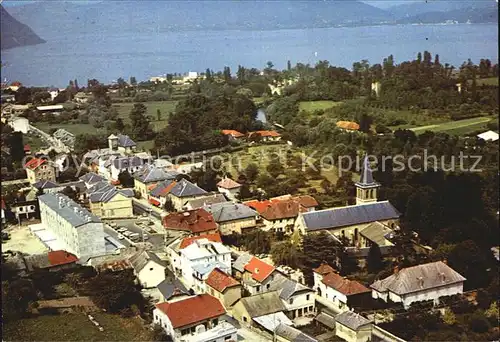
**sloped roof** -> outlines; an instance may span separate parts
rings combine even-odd
[[[281,324],[288,325],[293,325],[293,322],[282,312],[275,312],[277,313],[273,313],[266,315],[258,317],[254,317],[253,320],[266,329],[267,331],[274,332],[277,327]]]
[[[179,249],[182,249],[187,247],[193,243],[195,241],[201,239],[206,239],[213,242],[217,242],[222,243],[221,237],[219,233],[218,232],[216,233],[210,234],[206,234],[198,236],[188,237],[181,240],[179,245]]]
[[[173,296],[183,294],[187,295],[190,293],[189,292],[186,288],[178,279],[174,278],[173,280],[171,279],[166,279],[159,284],[157,286],[158,289],[163,296],[163,297],[167,299],[167,300]]]
[[[34,170],[40,166],[41,165],[47,162],[47,160],[46,159],[36,158],[32,158],[25,164],[25,168],[30,168],[28,169]]]
[[[203,207],[208,211],[211,212],[214,218],[218,222],[224,222],[243,219],[257,216],[257,214],[254,210],[247,206],[241,203],[223,202]]]
[[[477,137],[486,141],[497,141],[499,138],[499,134],[496,132],[490,130],[488,131],[487,131],[477,135]]]
[[[205,283],[219,292],[222,293],[229,287],[239,286],[241,284],[229,275],[222,271],[218,268],[214,268],[211,272],[205,282]]]
[[[332,272],[323,276],[322,283],[329,287],[330,287],[347,296],[370,292],[372,291],[360,283],[356,281],[347,279],[341,276],[334,272]]]
[[[309,211],[307,209],[318,205],[317,201],[312,197],[308,195],[293,197],[289,195],[281,196],[261,201],[255,200],[244,202],[244,204],[256,210],[259,214],[261,216],[267,220],[272,220],[290,218],[296,217],[300,213]]]
[[[242,273],[245,271],[245,267],[250,261],[253,257],[253,256],[247,253],[243,253],[235,260],[232,266],[234,267],[232,268]]]
[[[271,131],[261,130],[263,131],[258,131],[250,132],[249,135],[253,135],[256,134],[261,136],[262,137],[278,137],[282,136],[277,132],[275,131]]]
[[[124,147],[132,147],[136,146],[136,143],[127,135],[118,134],[117,139],[118,137],[118,142],[119,146]]]
[[[179,181],[174,183],[176,184],[171,188],[170,193],[171,194],[175,196],[180,198],[185,197],[190,197],[203,195],[207,193],[208,192],[203,189],[183,178]]]
[[[339,121],[335,124],[340,128],[350,130],[359,130],[360,126],[356,122],[344,121]]]
[[[105,181],[107,180],[104,177],[93,172],[90,172],[78,178],[88,184],[94,184],[98,182]]]
[[[171,213],[164,217],[163,222],[164,227],[168,229],[175,229],[187,231],[194,233],[204,232],[214,230],[218,228],[218,226],[213,217],[210,213],[203,209],[197,209],[176,213]]]
[[[63,250],[59,250],[55,251],[50,251],[44,254],[32,255],[24,258],[27,265],[28,269],[40,269],[47,268],[64,265],[68,264],[75,263],[79,260],[76,256],[70,253]]]
[[[115,196],[120,195],[129,198],[133,197],[134,193],[132,189],[118,189],[114,186],[106,182],[103,181],[96,183],[92,186],[86,191],[88,195],[90,202],[95,203],[102,203],[100,202],[106,203],[112,200]]]
[[[133,255],[128,259],[132,265],[133,268],[138,272],[142,270],[147,264],[150,260],[162,266],[165,266],[165,262],[160,259],[157,255],[151,252],[147,251],[139,251],[139,252]]]
[[[337,322],[353,330],[357,330],[361,327],[372,323],[372,321],[362,316],[357,313],[350,311],[345,311],[335,316],[336,323]]]
[[[293,327],[282,323],[281,323],[276,327],[275,331],[276,335],[286,339],[287,341],[296,342],[318,342],[318,340],[312,337]]]
[[[314,269],[313,268],[313,272],[317,273],[321,275],[325,275],[329,273],[335,272],[335,269],[334,269],[329,265],[325,263],[322,263],[320,266]]]
[[[434,288],[456,283],[464,282],[466,279],[461,275],[443,262],[439,261],[405,268],[390,276],[384,279],[376,281],[370,286],[372,288],[379,292],[383,292],[390,291],[396,294],[401,295]]]
[[[399,218],[400,214],[392,205],[389,201],[382,201],[380,202],[376,202],[350,206],[328,209],[305,213],[302,214],[306,228],[311,231],[323,229],[328,229],[373,222]]]
[[[250,261],[244,266],[244,269],[249,272],[252,273],[252,278],[258,282],[262,282],[275,271],[275,267],[255,257],[252,257]]]
[[[237,138],[239,137],[243,137],[245,135],[239,132],[240,131],[233,130],[223,129],[225,130],[221,130],[221,133],[225,135],[231,135]]]
[[[233,189],[241,187],[241,184],[240,184],[233,180],[229,178],[225,178],[223,179],[217,183],[217,186],[224,189]]]
[[[190,325],[210,319],[219,317],[225,314],[226,311],[220,301],[216,298],[208,294],[202,294],[197,296],[169,303],[165,302],[165,303],[156,304],[156,307],[169,317],[173,327],[175,329]]]
[[[271,291],[277,291],[281,299],[287,300],[294,295],[301,293],[314,292],[311,288],[301,284],[298,282],[290,279],[284,276],[280,276],[280,277],[272,282],[270,288]]]
[[[363,161],[363,165],[362,167],[360,181],[355,183],[358,186],[366,188],[367,187],[378,187],[379,185],[378,183],[374,181],[371,168],[368,157],[366,156]]]
[[[143,183],[161,182],[165,180],[173,180],[180,174],[175,171],[171,171],[167,172],[161,168],[149,164],[145,164],[142,169],[133,174],[134,178]]]
[[[188,200],[188,205],[193,209],[202,208],[202,207],[214,204],[220,203],[227,202],[227,200],[224,195],[220,193],[216,193],[216,194],[204,196],[200,198],[193,199],[189,201]]]
[[[377,221],[372,223],[365,228],[359,232],[362,236],[371,241],[379,246],[394,245],[386,238],[394,231],[388,227]]]
[[[279,297],[278,293],[276,291],[267,292],[239,299],[241,303],[252,318],[260,317],[266,315],[286,310],[284,305]]]
[[[33,186],[37,189],[51,189],[60,187],[60,185],[56,183],[49,180],[40,180],[33,184]]]
[[[63,218],[70,223],[73,227],[78,227],[90,222],[99,223],[101,222],[100,218],[92,214],[86,209],[75,202],[65,195],[60,193],[51,194],[45,194],[38,197],[39,202],[43,203],[59,214]]]
[[[192,266],[193,271],[199,274],[203,278],[211,273],[214,269],[218,268],[224,271],[225,272],[230,272],[230,270],[226,265],[219,261],[210,261],[207,263],[196,264]]]
[[[112,162],[113,166],[117,169],[122,170],[120,169],[125,169],[131,167],[136,167],[141,165],[144,163],[142,159],[136,156],[131,156],[129,157],[121,157],[113,159]]]

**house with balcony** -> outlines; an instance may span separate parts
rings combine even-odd
[[[220,301],[216,298],[207,294],[203,294],[172,302],[167,302],[156,304],[153,314],[153,322],[164,329],[174,342],[210,342],[237,341],[237,329],[229,323],[223,320],[226,311]]]

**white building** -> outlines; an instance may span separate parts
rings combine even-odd
[[[466,279],[443,262],[439,261],[406,268],[397,271],[392,275],[384,279],[376,281],[370,286],[372,289],[372,296],[375,300],[379,298],[386,302],[390,301],[403,304],[406,310],[414,302],[432,300],[436,303],[439,303],[439,298],[463,293],[463,284]]]
[[[134,273],[142,287],[147,288],[151,288],[155,287],[159,284],[165,280],[165,273],[166,267],[164,262],[160,259],[154,253],[147,251],[140,251],[128,259],[134,269]]]
[[[213,242],[207,239],[202,239],[195,240],[195,241],[185,248],[180,250],[181,258],[180,257],[182,277],[187,288],[191,288],[198,293],[203,293],[205,290],[205,281],[210,273],[214,268],[218,268],[226,273],[231,274],[231,250],[219,242]]]
[[[22,132],[23,134],[27,134],[29,130],[29,121],[27,118],[21,117],[17,117],[12,119],[13,120],[9,122],[9,124],[15,132]]]
[[[104,235],[103,224],[99,217],[92,214],[65,195],[58,193],[53,194],[45,194],[38,197],[39,201],[41,221],[44,227],[55,236],[63,250],[65,250],[75,255],[80,259],[84,261],[93,256],[103,255],[106,253]]]
[[[222,320],[226,312],[220,301],[216,298],[207,294],[202,294],[185,299],[169,302],[159,303],[153,311],[153,322],[163,328],[167,334],[171,336],[174,342],[214,342],[237,341],[237,329],[227,322]]]
[[[287,316],[292,319],[309,315],[314,315],[315,311],[315,292],[310,288],[297,282],[287,278],[285,276],[279,275],[271,284],[270,291],[277,291],[286,309]]]
[[[490,130],[477,135],[478,139],[479,138],[486,141],[492,141],[494,142],[498,140],[499,138],[499,134],[493,131]]]
[[[223,194],[230,200],[236,201],[239,195],[242,185],[229,178],[224,178],[217,184],[218,190],[219,192]]]

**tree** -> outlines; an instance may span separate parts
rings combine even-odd
[[[118,175],[118,179],[121,185],[126,188],[133,188],[134,186],[134,179],[131,175],[128,170],[124,170]]]
[[[161,111],[158,107],[156,114],[157,118],[157,121],[161,121]]]
[[[231,72],[229,67],[227,66],[225,66],[223,70],[223,74],[224,80],[226,83],[229,83],[231,79]]]
[[[169,198],[167,198],[164,205],[163,209],[168,212],[175,212],[175,208],[172,202]]]
[[[272,158],[269,163],[266,169],[273,178],[277,178],[280,174],[283,174],[284,170],[284,168],[279,159],[280,158]]]
[[[285,265],[293,268],[297,268],[299,264],[299,252],[293,244],[288,240],[285,241],[275,242],[272,246],[270,251],[271,257],[275,265]]]
[[[136,85],[137,87],[137,82],[136,77],[132,76],[130,78],[130,84],[135,87]]]
[[[245,82],[246,72],[245,68],[243,66],[239,65],[238,64],[237,77],[237,78],[239,82],[241,85]]]
[[[243,234],[242,238],[243,240],[243,244],[246,248],[251,254],[267,254],[270,252],[271,244],[271,236],[269,232],[263,231],[259,229],[254,229],[247,233]]]
[[[287,70],[290,71],[291,71],[292,67],[291,65],[291,61],[289,59],[287,62]]]
[[[117,118],[115,122],[115,129],[120,133],[124,131],[125,127],[124,122],[123,124],[123,119],[121,118]]]
[[[367,268],[369,273],[376,273],[380,272],[383,268],[383,260],[381,251],[379,247],[376,243],[373,243],[370,247],[367,258]]]
[[[131,126],[131,134],[134,139],[141,141],[147,140],[152,137],[153,132],[150,126],[150,121],[148,116],[146,115],[147,109],[145,105],[141,103],[136,103],[132,109],[130,114]]]
[[[155,342],[172,342],[173,340],[171,336],[167,334],[164,328],[160,325],[155,324],[153,330],[153,335],[152,340]]]
[[[24,149],[23,136],[22,132],[13,132],[9,134],[8,139],[8,143],[10,154],[12,161],[18,162],[22,160],[25,156]]]
[[[2,316],[4,320],[15,319],[23,316],[27,311],[31,303],[37,300],[36,292],[31,281],[24,279],[20,279],[9,282],[2,282]]]
[[[255,163],[251,163],[249,164],[248,164],[244,172],[247,179],[250,183],[254,182],[259,174],[259,168]]]
[[[70,186],[66,186],[62,191],[63,194],[67,196],[74,201],[77,201],[77,197],[78,195],[76,191],[72,188]]]

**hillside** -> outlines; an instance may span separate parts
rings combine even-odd
[[[20,22],[13,17],[6,11],[4,7],[0,5],[0,34],[1,50],[17,47],[36,44],[45,43],[45,40],[41,39],[30,27]]]
[[[424,0],[417,2],[413,2],[405,4],[394,6],[387,9],[395,18],[399,19],[417,16],[421,15],[425,13],[445,12],[465,10],[471,7],[477,8],[490,7],[497,3],[493,0],[458,1],[456,0],[441,1],[433,0],[425,1]]]
[[[476,7],[472,7],[444,12],[430,12],[408,17],[398,20],[399,24],[418,23],[428,24],[435,23],[443,23],[451,20],[460,23],[491,23],[498,22],[498,9],[496,5],[489,5],[491,6],[478,8]]]

